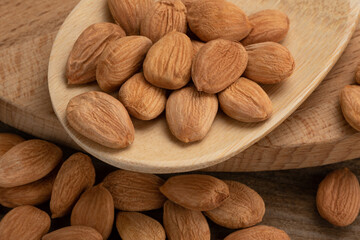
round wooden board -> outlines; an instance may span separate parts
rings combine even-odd
[[[77,148],[79,148],[66,133],[53,113],[47,86],[47,66],[52,45],[58,30],[65,18],[79,0],[66,0],[59,2],[54,2],[47,0],[40,0],[35,2],[27,2],[11,1],[6,3],[4,8],[0,8],[0,16],[1,22],[6,23],[1,26],[3,33],[0,38],[0,120],[35,136]],[[338,104],[338,92],[344,85],[354,83],[353,77],[355,69],[360,60],[360,31],[359,26],[346,50],[336,65],[317,89],[285,122],[264,138],[243,152],[222,163],[207,169],[209,171],[257,171],[299,168],[322,165],[360,157],[360,135],[346,124],[342,116]],[[19,14],[10,14],[15,11]]]
[[[141,121],[133,120],[135,127],[135,141],[130,147],[120,150],[109,149],[98,144],[81,135],[69,126],[66,117],[66,106],[71,98],[85,92],[93,90],[99,90],[97,84],[74,86],[68,86],[65,74],[65,67],[67,59],[74,43],[83,30],[90,25],[97,22],[107,22],[112,21],[108,8],[106,0],[82,0],[65,21],[60,30],[55,40],[50,58],[48,79],[50,95],[55,113],[67,132],[77,144],[87,152],[111,165],[129,170],[156,173],[166,173],[181,172],[205,168],[224,161],[246,149],[270,132],[287,118],[313,91],[320,83],[338,59],[345,48],[355,29],[359,11],[359,5],[355,4],[355,0],[336,2],[321,1],[311,2],[303,0],[289,1],[274,1],[251,0],[245,1],[231,0],[236,4],[240,6],[248,15],[260,10],[272,8],[281,10],[289,16],[291,27],[287,37],[282,43],[293,53],[296,64],[296,68],[293,75],[284,83],[265,87],[273,103],[274,112],[272,117],[263,123],[255,124],[246,124],[235,121],[219,113],[207,137],[198,143],[184,144],[175,139],[169,131],[164,117],[153,121]]]

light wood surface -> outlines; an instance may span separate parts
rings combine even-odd
[[[59,2],[55,2],[48,0],[39,0],[35,2],[14,0],[0,3],[0,18],[2,23],[0,29],[3,34],[0,35],[0,120],[26,132],[36,136],[74,147],[77,146],[65,132],[53,113],[47,87],[47,65],[53,41],[60,26],[73,7],[77,4],[78,0],[67,0]],[[210,168],[211,171],[256,171],[307,167],[332,163],[355,158],[360,156],[360,150],[357,146],[360,142],[360,136],[342,118],[338,104],[338,92],[344,85],[354,83],[353,77],[356,65],[360,62],[360,32],[359,26],[345,52],[333,69],[313,94],[301,105],[299,109],[274,131],[248,149],[223,163]]]
[[[94,142],[83,136],[70,127],[66,119],[66,108],[70,99],[82,93],[94,90],[100,90],[97,84],[92,84],[76,86],[68,86],[65,71],[65,66],[70,52],[74,43],[83,30],[93,23],[102,22],[108,22],[112,20],[106,0],[82,0],[71,13],[60,29],[53,46],[49,63],[48,81],[50,95],[55,113],[67,132],[77,144],[87,152],[109,164],[121,168],[129,170],[154,173],[168,173],[181,172],[205,168],[224,161],[244,150],[270,132],[287,118],[313,91],[320,83],[338,59],[349,41],[356,26],[360,7],[356,0],[338,1],[319,1],[311,2],[303,0],[286,1],[238,0],[231,0],[240,7],[249,15],[260,10],[272,8],[279,9],[286,13],[289,17],[291,25],[289,32],[283,43],[291,52],[295,60],[296,66],[293,75],[286,81],[280,84],[265,87],[273,103],[274,112],[271,118],[264,122],[256,124],[241,123],[231,119],[222,114],[218,114],[209,133],[202,141],[190,144],[184,144],[174,138],[168,129],[164,115],[153,121],[141,121],[133,120],[135,127],[135,141],[130,147],[119,150],[110,149]]]

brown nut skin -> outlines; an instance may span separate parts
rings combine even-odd
[[[144,77],[143,73],[136,74],[125,82],[120,89],[119,94],[119,100],[123,103],[125,107],[128,111],[130,115],[141,120],[150,120],[154,119],[160,115],[164,111],[166,103],[166,90],[156,87],[147,82]]]
[[[192,86],[174,91],[168,98],[166,106],[166,119],[171,133],[179,140],[185,143],[193,142],[202,140],[207,134],[209,132],[218,111],[218,100],[216,95],[200,92],[199,92]]]
[[[134,140],[134,136],[135,132],[133,124],[127,111],[120,101],[105,93],[97,91],[90,91],[76,96],[69,101],[66,111],[66,115],[69,125],[80,134],[97,143],[103,146],[115,149],[120,149],[129,146]]]
[[[191,41],[193,48],[193,59],[199,51],[201,47],[202,47],[206,44],[205,43],[195,40],[191,40]]]
[[[165,240],[166,236],[165,231],[161,224],[156,220],[141,213],[135,212],[118,212],[116,220],[116,227],[120,236],[122,240]]]
[[[229,198],[229,188],[227,184],[221,180],[216,178],[209,175],[191,174],[181,175],[171,177],[160,187],[160,191],[170,200],[175,203],[185,208],[197,211],[207,211],[212,210],[218,207],[223,204],[225,200]]]
[[[16,134],[8,133],[0,133],[0,157],[6,153],[9,150],[16,145],[26,140]]]
[[[47,213],[30,205],[26,205],[15,208],[6,214],[3,218],[0,223],[0,240],[39,240],[48,232],[50,228],[51,222],[50,218]]]
[[[295,63],[293,58],[289,50],[285,47],[277,43],[271,42],[263,42],[265,43],[260,43],[249,45],[245,47],[248,54],[248,64],[244,74],[245,77],[250,79],[258,83],[265,84],[274,84],[279,83],[285,80],[291,76],[294,71],[295,67]]]
[[[333,225],[342,227],[347,226],[354,222],[357,217],[359,213],[360,205],[360,189],[358,180],[356,176],[347,168],[342,168],[334,171],[328,174],[325,178],[320,184],[318,189],[316,198],[317,208],[321,216]]]
[[[190,210],[182,207],[168,200],[164,203],[163,220],[164,226],[169,240],[181,240],[185,239],[190,240],[210,240],[210,231],[209,226],[206,219],[203,214],[199,211]]]
[[[96,76],[99,86],[102,90],[106,92],[110,92],[118,90],[121,85],[129,78],[140,70],[146,55],[152,44],[151,40],[145,37],[141,36],[128,36],[111,42],[105,49],[98,60],[98,64],[96,72]]]
[[[221,108],[225,114],[232,118],[242,122],[258,122],[263,121],[271,117],[273,109],[271,100],[263,89],[256,83],[248,79],[244,78],[240,78],[227,88],[223,91],[218,94],[219,103]]]
[[[105,23],[96,23],[90,26],[84,30],[76,41],[70,54],[67,62],[66,69],[66,73],[68,84],[83,84],[91,82],[96,80],[96,67],[100,56],[105,48],[109,42],[120,38],[125,36],[124,30],[116,24],[104,22]]]
[[[355,79],[355,80],[357,84],[360,84],[360,65],[359,65],[356,70]]]
[[[283,230],[277,229],[278,228],[262,225],[252,227],[236,231],[226,237],[224,240],[290,240],[290,237]]]
[[[127,35],[140,35],[140,26],[141,22],[147,13],[154,5],[154,0],[108,0],[108,5],[111,13],[116,23],[120,25],[125,31]]]
[[[199,50],[192,63],[192,79],[198,91],[202,91],[208,93],[217,93],[225,89],[239,78],[244,72],[248,62],[248,55],[245,49],[241,44],[227,40],[221,39],[217,39],[207,43]]]
[[[190,80],[193,49],[190,39],[184,34],[179,32],[170,32],[151,47],[144,61],[143,68],[145,79],[153,85],[162,88],[174,90],[174,89],[178,89],[186,85]]]
[[[245,13],[233,3],[227,1],[213,0],[203,0],[201,1],[194,1],[188,4],[188,9],[187,18],[188,24],[192,32],[203,41],[207,42],[219,38],[235,41],[239,41],[246,37],[251,31],[252,27]]]
[[[186,14],[186,8],[184,4],[179,0],[157,0],[152,9],[150,9],[141,23],[140,34],[147,37],[152,40],[153,43],[155,43],[168,33],[174,31],[185,33],[187,29]]]
[[[230,197],[220,206],[212,210],[203,213],[214,222],[219,225],[227,228],[234,229],[245,228],[250,227],[261,222],[265,213],[265,204],[263,200],[259,194],[252,189],[245,185],[239,182],[233,181],[224,181],[229,187]]]
[[[249,20],[253,27],[252,31],[250,33],[246,38],[241,41],[242,44],[246,46],[247,45],[263,42],[281,42],[286,36],[289,30],[290,22],[288,16],[284,13],[278,10],[268,9],[256,13],[249,16]]]
[[[57,175],[53,186],[50,203],[50,209],[52,214],[52,218],[57,218],[62,217],[69,213],[79,198],[82,192],[88,189],[94,185],[95,179],[95,170],[90,157],[82,153],[75,153],[68,158],[62,165]]]
[[[347,85],[341,90],[340,95],[340,103],[343,115],[346,120],[349,124],[351,126],[358,131],[360,131],[360,86],[356,85]]]
[[[43,240],[103,240],[102,235],[99,233],[94,229],[90,227],[84,226],[72,226],[68,227],[65,227],[52,232],[45,235],[42,239]]]
[[[56,166],[60,163],[62,156],[62,149],[51,143],[43,140],[35,139],[25,141],[14,146],[1,157],[0,158],[0,187],[7,188],[20,186],[31,183],[43,178],[56,168]]]

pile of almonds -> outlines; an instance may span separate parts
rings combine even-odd
[[[135,131],[130,116],[142,120],[151,120],[157,118],[165,109],[167,123],[172,134],[179,140],[186,143],[202,140],[209,132],[218,111],[219,106],[226,115],[241,122],[261,122],[272,116],[272,102],[266,93],[259,84],[275,84],[286,80],[294,71],[294,59],[287,48],[279,44],[287,35],[289,28],[289,20],[287,15],[278,10],[264,10],[248,16],[238,7],[232,3],[224,0],[108,0],[108,6],[116,23],[96,23],[85,29],[75,43],[68,59],[66,68],[68,84],[86,84],[96,80],[102,92],[98,91],[87,92],[73,98],[69,101],[66,112],[68,124],[80,134],[106,147],[118,149],[128,147],[134,140]],[[108,94],[118,91],[118,100]]]
[[[290,238],[283,230],[260,224],[265,214],[265,203],[259,194],[247,186],[239,182],[219,179],[212,176],[199,174],[190,174],[173,176],[165,180],[156,175],[117,170],[107,175],[100,184],[95,185],[95,170],[90,157],[82,153],[75,153],[62,162],[62,150],[53,144],[42,140],[25,140],[15,134],[0,134],[0,204],[13,209],[4,216],[0,223],[0,239],[13,240],[97,240],[108,239],[115,223],[116,228],[122,240],[165,240],[166,236],[170,240],[180,239],[193,240],[210,240],[210,230],[206,217],[218,225],[231,229],[240,229],[227,236],[225,240],[259,240],[270,239],[285,240]],[[346,226],[352,223],[358,215],[360,207],[360,187],[357,177],[347,169],[339,169],[329,174],[319,185],[316,202],[320,215],[335,226]],[[34,206],[49,202],[52,219],[70,215],[71,225],[48,233],[51,223],[50,215]],[[163,225],[156,220],[140,212],[163,208]]]

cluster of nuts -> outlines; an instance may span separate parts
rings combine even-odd
[[[265,215],[265,203],[259,194],[244,184],[235,181],[223,180],[208,175],[192,174],[172,176],[165,181],[157,175],[132,172],[124,170],[117,170],[107,175],[100,184],[94,186],[96,173],[90,157],[82,153],[75,153],[62,162],[62,150],[54,144],[41,140],[25,140],[15,134],[0,134],[0,204],[11,209],[0,222],[0,239],[13,240],[97,240],[108,239],[113,229],[114,222],[122,240],[166,240],[166,235],[169,240],[183,239],[192,240],[210,240],[211,233],[206,217],[218,225],[231,229],[240,229],[227,236],[224,240],[240,240],[244,239],[257,240],[271,239],[286,240],[291,239],[283,230],[259,224]],[[335,226],[348,226],[358,217],[360,206],[360,187],[357,177],[346,168],[332,171],[319,185],[316,202],[320,215]],[[51,222],[49,214],[33,206],[49,202],[51,215],[53,219],[70,215],[71,226],[59,229],[49,233]],[[140,212],[163,208],[163,224]],[[115,209],[119,211],[115,216]]]
[[[165,110],[167,123],[172,134],[181,141],[186,143],[202,140],[208,133],[217,114],[219,105],[224,113],[234,119],[244,122],[257,122],[267,120],[272,115],[272,104],[269,97],[259,84],[273,84],[281,82],[288,78],[294,71],[294,60],[287,48],[279,44],[286,36],[289,29],[289,19],[285,14],[277,10],[263,10],[247,17],[241,9],[232,3],[222,0],[199,0],[195,1],[183,0],[108,0],[108,5],[116,23],[96,23],[84,30],[75,43],[68,59],[66,68],[68,84],[85,84],[96,80],[102,92],[98,91],[87,92],[71,99],[67,108],[67,119],[70,126],[84,136],[104,146],[111,148],[125,148],[134,141],[134,128],[130,116],[142,120],[150,120],[156,118]],[[107,94],[118,90],[119,101]]]

